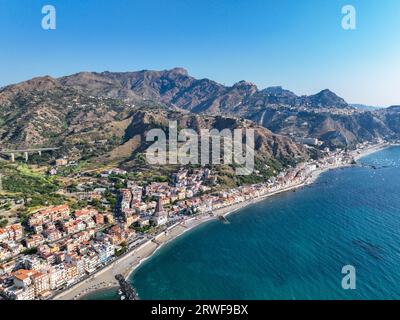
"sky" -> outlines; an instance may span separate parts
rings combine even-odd
[[[270,86],[280,85],[298,94],[313,94],[328,87],[350,103],[360,103],[378,106],[400,104],[400,0],[392,0],[175,0],[0,0],[0,87],[39,76],[48,75],[56,77],[83,71],[133,71],[146,69],[161,70],[182,66],[195,78],[208,78],[227,85],[243,80],[255,83],[260,89]],[[42,6],[51,4],[56,8],[56,30],[46,30],[42,29]],[[343,5],[352,5],[356,11],[356,30],[346,30],[342,28],[342,9]]]

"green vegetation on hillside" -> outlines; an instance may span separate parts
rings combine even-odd
[[[42,194],[49,194],[57,191],[59,187],[57,183],[54,178],[47,178],[42,174],[37,172],[33,172],[27,165],[1,165],[0,170],[2,177],[3,189],[6,191],[18,193],[29,194],[33,194],[37,193]]]
[[[3,192],[7,192],[12,196],[17,196],[25,199],[26,208],[30,208],[47,205],[57,205],[65,202],[65,197],[56,193],[60,187],[59,183],[55,177],[48,177],[41,172],[32,170],[27,164],[8,164],[2,163],[0,166],[0,172],[2,176],[2,180]],[[24,214],[20,212],[20,217],[24,218]]]

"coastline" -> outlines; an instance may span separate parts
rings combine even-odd
[[[366,149],[359,152],[357,151],[353,151],[353,157],[355,161],[356,161],[364,157],[374,153],[393,146],[400,146],[399,144],[386,143],[382,143],[370,147]]]
[[[226,207],[215,210],[212,214],[203,214],[172,225],[163,232],[152,239],[149,239],[114,262],[98,271],[87,279],[80,282],[53,297],[56,300],[73,300],[80,299],[88,294],[101,290],[114,288],[118,289],[118,284],[115,278],[115,274],[122,274],[126,279],[130,277],[135,270],[166,244],[187,232],[206,222],[217,219],[221,216],[225,217],[232,213],[277,194],[293,190],[311,184],[316,181],[321,174],[328,171],[349,166],[349,164],[340,164],[322,168],[318,168],[312,172],[308,178],[302,182],[277,191],[273,192]],[[355,161],[368,155],[392,146],[393,144],[381,143],[362,150],[356,150],[351,153]]]

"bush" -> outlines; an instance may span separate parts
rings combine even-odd
[[[34,248],[30,248],[23,251],[22,254],[27,255],[32,255],[37,253],[37,249],[35,246]]]
[[[3,228],[7,226],[9,221],[6,219],[2,219],[4,220],[0,220],[0,228]]]

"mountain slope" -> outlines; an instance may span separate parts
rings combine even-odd
[[[292,92],[281,87],[271,87],[260,90],[253,83],[241,81],[229,87],[208,79],[196,79],[190,76],[186,70],[181,68],[175,68],[170,70],[159,71],[117,72],[83,72],[55,79],[47,76],[34,79],[0,89],[0,141],[3,147],[57,144],[61,141],[71,149],[76,149],[77,143],[94,145],[103,140],[112,141],[105,144],[101,152],[108,151],[117,146],[121,137],[125,134],[127,118],[135,110],[146,110],[155,106],[178,112],[182,114],[222,115],[246,118],[260,124],[275,133],[293,137],[313,137],[322,140],[325,146],[334,147],[353,147],[359,142],[382,138],[395,138],[399,135],[396,107],[370,112],[357,111],[334,93],[327,89],[310,96],[298,96]],[[116,155],[129,147],[120,145]]]
[[[294,137],[314,137],[324,142],[323,146],[327,146],[332,148],[341,147],[353,147],[360,142],[371,141],[384,138],[389,139],[397,137],[396,124],[390,125],[391,118],[378,112],[357,112],[350,114],[337,114],[326,112],[315,112],[311,110],[301,111],[293,110],[289,108],[268,108],[248,114],[249,119],[259,123],[273,132]],[[396,119],[395,113],[391,113],[392,119]],[[397,115],[399,117],[400,111]]]
[[[59,147],[56,156],[66,155],[72,159],[93,159],[99,161],[118,160],[124,162],[130,162],[138,152],[142,152],[146,149],[145,133],[152,128],[167,128],[169,120],[177,120],[180,128],[207,129],[215,128],[219,130],[249,127],[254,127],[256,133],[255,147],[259,164],[274,162],[283,165],[295,163],[310,156],[309,151],[286,137],[273,134],[268,130],[251,122],[230,117],[194,114],[171,109],[152,101],[140,99],[132,95],[132,99],[137,99],[136,105],[113,98],[105,98],[102,94],[94,95],[97,90],[107,85],[109,89],[117,88],[114,92],[125,92],[115,85],[104,82],[91,74],[80,74],[78,78],[83,85],[66,84],[67,79],[58,80],[47,77],[36,78],[16,85],[6,87],[0,90],[0,141],[2,148]],[[147,91],[143,95],[152,96],[153,92]],[[240,86],[247,84],[241,84],[234,90],[241,91]]]
[[[94,95],[122,99],[132,102],[145,99],[159,102],[168,105],[195,112],[217,113],[221,112],[233,114],[242,113],[255,106],[274,104],[287,104],[299,106],[334,108],[352,108],[344,100],[332,92],[326,89],[314,95],[300,97],[291,92],[280,87],[272,87],[260,90],[253,84],[242,80],[230,87],[224,86],[208,79],[196,79],[188,75],[187,70],[180,68],[175,68],[170,70],[154,71],[145,70],[137,72],[123,72],[81,73],[57,79],[62,85],[89,92]]]

